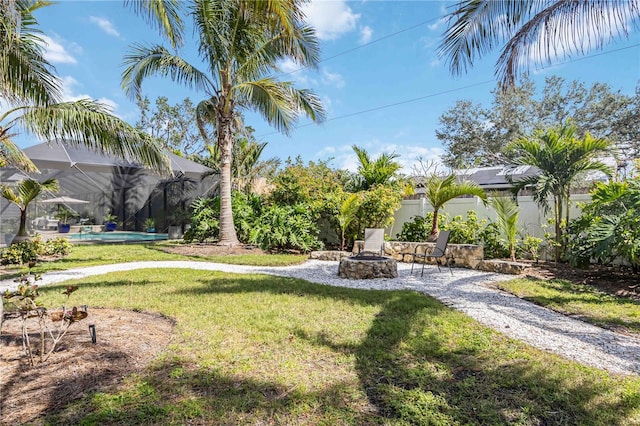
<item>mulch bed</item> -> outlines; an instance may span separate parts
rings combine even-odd
[[[46,362],[30,367],[21,343],[21,319],[5,320],[0,338],[0,424],[21,424],[33,421],[44,414],[56,412],[66,406],[70,401],[80,398],[90,392],[111,388],[118,385],[124,377],[132,373],[142,371],[149,362],[166,347],[171,338],[174,322],[158,314],[106,309],[96,309],[88,308],[89,316],[82,321],[73,324],[60,342],[57,349]],[[35,319],[30,319],[34,333],[29,335],[32,340],[39,341]],[[97,343],[93,345],[88,324],[95,324]]]

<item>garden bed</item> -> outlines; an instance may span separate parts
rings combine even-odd
[[[1,424],[22,424],[36,419],[46,413],[53,413],[68,405],[70,401],[77,399],[93,391],[103,391],[120,383],[123,377],[135,372],[142,371],[151,360],[166,347],[172,334],[173,322],[161,315],[119,310],[89,308],[89,318],[72,326],[48,361],[30,368],[21,346],[21,321],[17,319],[5,320],[0,338],[0,386],[3,402],[0,408]],[[97,343],[92,344],[88,324],[95,324]]]

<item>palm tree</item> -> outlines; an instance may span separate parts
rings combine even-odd
[[[517,157],[513,160],[514,167],[521,165],[530,165],[539,169],[539,174],[516,181],[507,173],[507,178],[513,185],[513,191],[516,196],[519,192],[527,187],[534,187],[533,199],[545,212],[549,212],[549,199],[554,198],[554,209],[556,250],[555,257],[558,262],[566,243],[563,237],[563,224],[568,224],[571,187],[575,179],[580,175],[590,171],[599,171],[609,176],[613,174],[613,169],[597,158],[607,153],[610,148],[610,143],[606,140],[593,138],[588,133],[580,140],[575,135],[577,130],[575,125],[568,121],[563,125],[559,127],[536,132],[532,137],[520,139],[510,144],[507,149],[515,150]]]
[[[140,95],[142,81],[151,75],[169,76],[175,81],[204,93],[207,98],[198,105],[197,112],[200,120],[213,124],[221,159],[220,195],[221,200],[219,245],[238,245],[231,207],[231,172],[234,138],[238,130],[237,117],[241,110],[254,110],[278,130],[289,134],[300,114],[305,114],[315,122],[324,119],[324,111],[318,97],[310,91],[296,89],[291,82],[277,80],[268,74],[277,69],[277,62],[288,58],[303,66],[314,66],[318,63],[319,47],[314,30],[306,25],[299,0],[280,2],[250,2],[238,0],[193,0],[188,11],[193,19],[199,54],[206,67],[204,72],[161,45],[144,46],[140,44],[132,46],[124,61],[126,66],[122,79],[123,88],[132,99]]]
[[[361,197],[357,194],[351,194],[344,200],[340,206],[339,212],[337,216],[338,224],[340,228],[341,232],[341,239],[340,250],[344,250],[346,240],[345,235],[346,231],[349,226],[356,218],[359,205],[361,201]]]
[[[429,238],[430,241],[435,241],[439,233],[438,222],[438,214],[440,209],[449,201],[457,197],[465,195],[474,195],[486,202],[486,196],[485,191],[474,182],[470,181],[459,181],[454,173],[444,176],[433,173],[425,178],[425,196],[429,202],[433,209],[433,215],[432,226]]]
[[[0,185],[0,195],[7,200],[17,206],[20,210],[20,223],[18,232],[14,237],[11,243],[28,239],[29,236],[26,229],[27,207],[42,191],[58,192],[59,188],[57,179],[48,179],[42,182],[37,181],[31,178],[20,180],[16,186],[17,193],[7,185]]]
[[[138,161],[160,171],[169,170],[168,159],[150,138],[110,113],[109,108],[95,101],[85,99],[73,102],[62,102],[62,87],[53,67],[44,57],[42,41],[33,12],[51,3],[37,0],[0,1],[0,43],[2,51],[0,58],[0,94],[8,108],[0,113],[0,163],[10,164],[30,172],[38,170],[12,140],[19,128],[44,140],[56,139]]]
[[[252,135],[246,136],[238,134],[232,150],[232,163],[231,168],[232,190],[236,190],[249,194],[252,190],[256,181],[261,177],[272,176],[275,172],[280,164],[280,160],[274,157],[266,160],[261,160],[260,158],[268,142],[260,143],[253,138]],[[201,162],[212,170],[206,173],[203,177],[220,173],[221,156],[218,144],[208,145],[205,148],[210,155]]]
[[[489,204],[495,209],[497,216],[497,221],[498,228],[502,234],[508,246],[510,254],[510,259],[515,262],[516,258],[515,251],[517,240],[517,226],[519,211],[517,204],[511,199],[507,197],[494,197],[490,199]]]
[[[448,15],[448,26],[440,47],[440,55],[445,57],[453,74],[459,74],[471,67],[476,59],[505,43],[496,66],[496,73],[505,87],[512,86],[521,68],[526,67],[532,61],[542,64],[551,62],[557,56],[571,56],[576,53],[583,54],[593,48],[600,49],[616,37],[628,37],[630,26],[638,27],[640,15],[640,2],[636,0],[603,0],[599,1],[585,0],[461,0],[456,5],[456,9]]]
[[[400,163],[393,161],[400,156],[394,153],[389,154],[383,153],[373,161],[367,151],[363,148],[353,145],[352,148],[356,154],[359,162],[355,185],[357,190],[367,190],[377,184],[384,185],[393,181],[401,167]]]

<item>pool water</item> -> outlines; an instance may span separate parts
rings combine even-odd
[[[65,237],[69,238],[72,241],[94,241],[98,242],[105,241],[133,242],[134,241],[149,241],[168,240],[168,234],[164,233],[147,233],[137,232],[117,231],[115,232],[92,232],[67,234]]]

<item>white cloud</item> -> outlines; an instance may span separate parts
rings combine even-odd
[[[414,165],[418,164],[420,158],[425,163],[432,162],[435,164],[441,164],[440,156],[444,154],[443,149],[438,147],[427,147],[419,145],[403,144],[392,144],[384,143],[379,140],[374,140],[362,143],[356,143],[356,145],[364,147],[372,158],[376,158],[382,154],[388,154],[395,153],[400,155],[396,160],[402,165],[401,172],[406,175],[413,175]],[[348,170],[352,172],[356,172],[359,164],[357,157],[350,145],[332,146],[327,146],[315,154],[314,158],[324,159],[333,158],[335,162],[335,167]]]
[[[115,27],[112,22],[105,18],[101,17],[93,16],[89,17],[90,22],[94,23],[103,31],[108,34],[116,37],[120,37],[120,34]]]
[[[82,93],[77,93],[78,89],[81,85],[76,79],[71,76],[66,76],[61,79],[62,81],[62,89],[63,101],[71,102],[83,99],[89,99],[94,100],[92,96]],[[103,97],[95,100],[101,103],[109,108],[112,113],[117,116],[115,112],[118,106],[116,102],[108,98]]]
[[[345,86],[345,82],[341,74],[337,73],[332,73],[326,69],[322,69],[322,82],[327,85],[333,86],[340,89]]]
[[[365,44],[371,41],[373,33],[373,31],[369,26],[365,26],[360,29],[360,41],[359,39],[360,44]]]
[[[348,32],[353,31],[360,16],[359,14],[354,13],[344,0],[329,1],[313,0],[303,6],[303,10],[307,18],[307,22],[314,28],[319,39],[324,40],[333,40]]]
[[[42,34],[40,37],[42,39],[44,48],[45,48],[44,57],[46,60],[52,63],[63,63],[76,64],[77,62],[75,58],[67,51],[63,45],[54,40],[50,37]]]
[[[432,59],[429,63],[429,66],[432,68],[436,68],[441,66],[441,62],[438,58],[434,58],[436,59]]]
[[[428,24],[428,29],[432,31],[440,31],[445,25],[447,21],[446,19],[442,18],[440,18],[433,23],[429,25]]]

